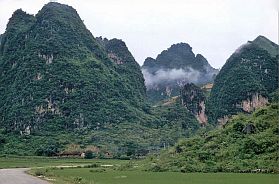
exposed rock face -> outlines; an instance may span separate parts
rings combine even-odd
[[[220,118],[217,120],[219,125],[223,126],[224,125],[228,122],[229,118],[229,116],[225,116],[221,118]]]
[[[122,59],[121,61],[121,57],[120,59],[116,54],[112,53],[108,53],[109,58],[115,62],[115,63],[119,65],[124,63]]]
[[[46,62],[46,64],[51,64],[52,63],[54,58],[53,54],[47,55],[45,55],[40,53],[39,52],[38,57],[43,58]]]
[[[249,112],[249,113],[253,111],[258,108],[266,106],[268,103],[268,99],[257,93],[251,96],[253,97],[250,99],[249,99],[242,101],[241,108],[242,106],[242,108],[245,112]]]
[[[191,84],[187,84],[182,88],[181,92],[181,96],[182,104],[196,117],[199,122],[199,123],[203,125],[207,123],[207,116],[205,113],[205,100],[206,98],[201,89],[193,84],[194,83],[189,83]]]
[[[196,116],[197,120],[201,123],[199,124],[206,124],[208,120],[206,115],[205,112],[205,101],[201,101],[199,104],[200,110],[197,114]]]

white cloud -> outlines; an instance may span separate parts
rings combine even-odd
[[[168,70],[160,69],[158,70],[153,74],[149,72],[145,69],[142,69],[142,72],[144,76],[145,80],[145,84],[148,89],[154,88],[157,85],[161,83],[168,82],[172,82],[173,84],[173,81],[181,82],[182,81],[187,82],[191,82],[195,83],[198,82],[200,76],[200,72],[197,71],[191,68],[184,69],[180,68],[181,69],[166,69]]]

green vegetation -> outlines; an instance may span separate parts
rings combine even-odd
[[[237,114],[239,112],[244,112],[241,102],[245,100],[252,100],[254,95],[260,95],[268,99],[270,93],[274,92],[278,87],[278,58],[272,57],[269,52],[262,48],[265,45],[258,46],[258,40],[257,43],[250,42],[237,50],[227,61],[216,78],[210,95],[206,107],[209,118],[209,123],[216,124],[218,119],[223,117]],[[273,45],[274,49],[278,50],[278,45],[270,44]]]
[[[108,152],[112,154],[110,157],[124,159],[135,158],[143,156],[149,153],[158,152],[161,148],[172,146],[182,137],[188,137],[194,134],[199,128],[199,124],[193,115],[188,112],[183,106],[178,103],[174,104],[150,109],[149,112],[150,119],[145,123],[140,124],[126,123],[122,123],[114,126],[108,125],[105,129],[101,129],[97,131],[85,130],[75,130],[71,132],[65,131],[60,131],[58,135],[54,132],[26,135],[21,135],[14,133],[7,134],[4,130],[0,130],[0,152],[5,154],[24,155],[56,156],[68,150],[71,156],[71,154],[78,155],[85,151],[92,146],[98,147],[99,153],[94,155],[98,158],[106,158],[105,154]],[[77,150],[72,149],[67,150],[69,145],[73,144],[79,147]]]
[[[278,104],[272,104],[265,108],[262,108],[249,115],[240,114],[232,118],[222,129],[218,129],[203,133],[197,136],[192,137],[188,139],[179,141],[172,149],[165,151],[157,157],[153,156],[149,158],[149,170],[156,171],[168,171],[166,170],[184,172],[251,172],[255,171],[264,172],[279,172],[278,163],[279,156],[278,151],[279,144],[278,141],[278,113],[279,111]]]
[[[32,167],[32,169],[29,173],[36,176],[44,176],[45,178],[52,179],[52,183],[56,184],[72,184],[79,183],[86,184],[97,183],[104,184],[131,183],[162,184],[166,183],[179,184],[184,184],[188,182],[191,184],[214,183],[227,184],[231,184],[235,183],[240,184],[260,184],[265,183],[274,184],[278,182],[278,178],[277,175],[267,174],[243,174],[221,173],[192,173],[170,172],[153,172],[143,171],[145,168],[146,160],[133,160],[135,161],[106,159],[98,160],[94,159],[90,160],[84,159],[62,158],[36,157],[0,156],[0,168]],[[67,168],[72,165],[75,168]],[[42,168],[35,168],[37,167],[44,167]]]
[[[133,171],[117,171],[109,169],[83,168],[73,168],[69,169],[59,169],[43,171],[37,172],[38,175],[44,174],[48,177],[57,179],[53,182],[58,184],[65,183],[78,183],[89,184],[93,183],[106,184],[143,184],[185,184],[189,183],[190,184],[233,184],[264,184],[262,183],[276,184],[278,183],[278,179],[277,175],[257,174],[243,174],[221,173],[186,173],[161,172],[153,173],[155,172]]]
[[[1,156],[0,157],[0,168],[30,168],[43,167],[45,168],[59,166],[86,166],[95,164],[100,165],[106,165],[110,164],[115,165],[124,165],[129,163],[129,161],[127,160],[102,159],[87,159],[60,157],[49,157],[29,156],[11,156],[3,155]]]
[[[94,130],[104,128],[107,123],[113,124],[126,121],[140,122],[145,116],[141,109],[145,104],[141,101],[134,100],[143,95],[138,93],[133,87],[125,82],[133,76],[125,76],[125,73],[118,73],[116,64],[111,61],[85,26],[74,9],[65,5],[61,5],[57,3],[48,3],[34,18],[33,24],[29,25],[29,29],[21,26],[21,24],[15,26],[19,33],[12,33],[13,24],[31,16],[23,13],[19,14],[15,12],[11,19],[7,30],[3,37],[1,53],[3,57],[0,63],[0,71],[5,77],[1,77],[1,98],[0,102],[1,108],[1,114],[4,114],[4,119],[1,119],[1,127],[5,128],[7,132],[14,131],[25,131],[33,133],[46,131],[61,130],[67,130],[87,128]],[[19,48],[12,48],[15,44]],[[140,84],[144,89],[144,82]]]
[[[92,145],[101,150],[95,157],[102,158],[109,153],[110,157],[126,159],[143,156],[150,152],[156,152],[167,145],[173,145],[179,138],[191,135],[197,130],[198,124],[192,115],[188,113],[180,106],[152,108],[146,101],[144,81],[140,68],[123,41],[115,39],[109,40],[95,39],[85,26],[76,11],[70,6],[52,2],[44,6],[35,16],[29,15],[21,10],[17,10],[10,19],[5,33],[1,36],[0,51],[0,112],[1,116],[0,123],[0,154],[56,156],[65,151],[69,145],[74,144],[79,145],[81,149],[74,154],[79,154]]]
[[[45,167],[31,171],[33,175],[55,178],[56,183],[138,183],[167,183],[178,184],[188,181],[192,184],[207,183],[276,183],[276,175],[222,174],[217,172],[247,172],[278,173],[279,146],[278,139],[278,92],[278,55],[274,58],[275,45],[260,37],[241,48],[231,56],[216,78],[212,91],[206,94],[193,84],[187,84],[180,92],[180,86],[189,80],[182,78],[172,80],[160,81],[154,86],[148,86],[147,96],[152,103],[181,93],[181,97],[171,99],[153,107],[147,102],[143,76],[139,66],[123,41],[116,39],[109,40],[100,38],[95,39],[85,26],[76,11],[70,6],[52,2],[44,6],[35,16],[27,14],[21,10],[17,10],[10,19],[5,33],[0,36],[0,155],[0,168],[15,167]],[[162,52],[156,59],[148,58],[142,69],[156,76],[158,71],[174,70],[179,69],[185,72],[200,74],[189,77],[196,78],[196,83],[201,84],[212,81],[218,71],[211,67],[205,58],[199,54],[195,56],[189,44],[181,43],[172,46],[167,50]],[[251,114],[238,114],[244,111],[241,103],[245,100],[252,100],[253,95],[260,95],[271,102],[267,107],[259,109]],[[208,131],[220,117],[235,115],[222,128]],[[201,128],[196,117],[206,119],[204,101],[211,125]],[[6,156],[6,154],[25,156],[36,155],[41,157],[28,157]],[[216,172],[212,174],[203,174],[199,173],[185,174],[190,172]],[[75,166],[76,168],[59,168],[54,166]],[[86,159],[73,159],[82,155]],[[138,160],[147,156],[146,160]],[[177,171],[175,173],[163,171]]]
[[[270,40],[263,36],[259,36],[252,42],[255,44],[268,52],[271,56],[276,57],[279,53],[278,49],[278,45],[270,41]]]

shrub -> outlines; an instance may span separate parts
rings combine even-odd
[[[85,157],[83,158],[88,159],[92,159],[93,157],[93,152],[91,150],[87,150],[85,153]]]

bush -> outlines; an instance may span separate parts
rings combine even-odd
[[[241,133],[244,127],[244,124],[240,122],[236,122],[233,126],[233,128],[234,132]]]
[[[57,145],[48,145],[46,146],[42,146],[35,151],[35,154],[38,156],[55,156],[59,153],[59,149]]]
[[[92,159],[93,157],[93,152],[91,150],[87,150],[85,153],[85,157],[83,158],[88,159]]]
[[[105,172],[107,170],[103,168],[99,168],[97,169],[90,169],[89,172],[96,173]]]
[[[36,175],[34,176],[44,176],[46,174],[46,170],[36,170],[34,174]]]
[[[5,144],[6,142],[6,138],[2,135],[0,135],[0,144]]]
[[[100,167],[100,165],[95,163],[93,164],[92,164],[84,166],[84,168],[96,168]]]

